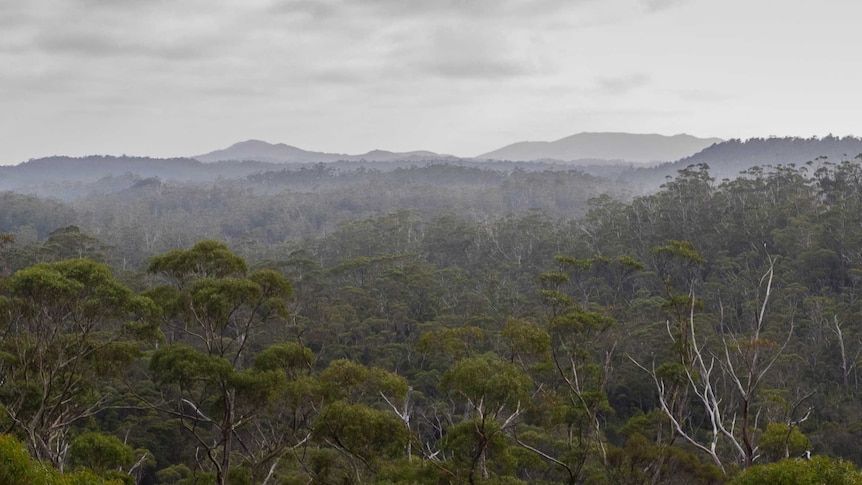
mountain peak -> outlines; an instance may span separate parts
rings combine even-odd
[[[255,139],[248,139],[250,140],[240,141],[235,143],[229,146],[227,149],[266,149],[274,147],[287,147],[289,146],[283,143],[273,144],[266,141]]]

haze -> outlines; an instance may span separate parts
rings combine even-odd
[[[613,0],[469,1],[405,2],[401,0],[210,0],[154,1],[76,0],[0,1],[0,165],[49,155],[128,154],[162,157],[200,154],[249,138],[288,143],[305,149],[344,153],[363,153],[376,148],[396,151],[425,150],[471,157],[519,140],[552,140],[585,130],[667,134],[688,133],[705,137],[797,136],[862,134],[862,120],[857,111],[862,73],[856,60],[862,4],[848,0],[804,1]]]

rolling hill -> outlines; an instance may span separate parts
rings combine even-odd
[[[550,159],[564,161],[574,161],[584,159],[612,160],[641,163],[673,161],[690,156],[714,144],[722,142],[720,138],[699,138],[685,134],[670,136],[651,134],[605,133],[580,133],[554,141],[524,142],[515,143],[493,151],[479,155],[475,158],[482,159],[523,161]]]
[[[418,161],[456,158],[427,151],[414,151],[402,153],[380,150],[374,150],[364,154],[354,155],[308,151],[283,143],[273,144],[258,140],[249,140],[233,144],[227,148],[192,157],[202,162],[237,161],[256,161],[276,163],[323,163],[339,161],[401,161],[414,160]]]

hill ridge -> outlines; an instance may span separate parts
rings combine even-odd
[[[666,135],[617,132],[582,132],[551,141],[526,141],[514,143],[477,156],[480,159],[530,160],[551,159],[570,161],[583,159],[622,160],[629,162],[650,163],[666,161],[674,161],[693,154],[709,146],[724,141],[719,138],[700,138],[687,134]]]

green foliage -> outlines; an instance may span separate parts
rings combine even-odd
[[[7,485],[123,485],[123,481],[103,478],[89,471],[83,471],[67,474],[61,474],[52,468],[30,458],[24,445],[10,435],[0,434],[0,483]]]
[[[58,466],[63,462],[68,432],[73,423],[104,407],[107,400],[116,391],[104,385],[119,377],[134,364],[139,354],[140,337],[155,338],[155,313],[153,304],[143,297],[136,297],[131,290],[115,279],[107,266],[87,259],[74,259],[53,263],[41,263],[17,272],[10,279],[8,289],[9,298],[0,298],[0,324],[5,330],[0,340],[5,378],[0,381],[0,395],[4,396],[6,413],[14,423],[13,429],[27,437],[30,449],[36,457]]]
[[[674,483],[723,484],[727,479],[719,468],[709,463],[703,463],[694,455],[685,450],[676,447],[660,446],[649,440],[642,434],[635,432],[628,437],[623,448],[611,447],[608,452],[607,476],[612,483]]]
[[[742,467],[738,449],[712,424],[691,383],[713,382],[723,426],[741,442],[744,431],[759,462],[812,451],[859,461],[858,383],[862,303],[862,170],[857,162],[838,165],[817,161],[809,167],[768,167],[716,185],[706,166],[684,168],[657,193],[619,202],[610,196],[594,198],[585,217],[579,217],[598,182],[573,173],[469,170],[447,166],[419,167],[391,173],[347,173],[321,166],[196,187],[149,181],[135,188],[114,186],[124,197],[80,201],[80,226],[110,243],[110,247],[71,226],[18,220],[0,245],[0,426],[28,440],[31,455],[70,467],[100,467],[83,450],[112,445],[84,441],[87,436],[128,436],[129,446],[154,450],[154,470],[110,471],[124,481],[174,483],[311,483],[721,483],[726,479],[707,451],[685,442],[658,404],[659,391],[686,433],[702,444],[719,435],[715,454],[731,477]],[[21,427],[47,409],[43,423],[68,424],[47,447],[38,447],[39,430]],[[754,335],[764,295],[761,277],[776,260],[764,326]],[[68,254],[106,257],[122,271],[84,260],[38,264]],[[771,364],[748,397],[745,372]],[[442,188],[413,179],[442,175],[463,189]],[[204,241],[185,249],[170,249],[203,233],[230,242]],[[48,452],[65,449],[62,437],[77,439],[66,457]],[[696,370],[695,349],[702,352],[708,368]],[[388,177],[396,183],[369,189],[371,181]],[[36,236],[61,226],[43,246]],[[631,359],[654,371],[660,388]],[[149,275],[135,272],[149,257]],[[25,208],[3,208],[0,219]],[[743,377],[741,388],[730,376],[731,369]],[[127,286],[148,289],[138,297]]]
[[[475,350],[479,343],[485,336],[485,331],[479,327],[473,326],[463,326],[454,328],[444,328],[427,332],[420,337],[417,348],[420,352],[427,353],[440,353],[455,359],[465,357]]]
[[[531,384],[530,378],[515,366],[502,360],[494,355],[484,355],[479,357],[462,359],[445,372],[440,383],[440,389],[448,394],[458,396],[468,400],[475,406],[484,406],[485,412],[496,413],[504,407],[514,408],[526,403],[528,399],[528,391]]]
[[[205,321],[217,332],[222,331],[230,322],[242,305],[255,302],[261,298],[262,294],[261,288],[253,282],[246,279],[225,277],[218,279],[207,278],[196,280],[189,289],[189,304],[195,313],[195,317]]]
[[[532,321],[510,318],[501,332],[501,336],[505,339],[510,348],[511,354],[513,358],[517,355],[521,355],[539,359],[546,356],[550,349],[551,339],[547,332],[536,323]]]
[[[811,449],[811,441],[795,426],[792,428],[785,423],[774,423],[768,423],[765,430],[761,435],[758,441],[758,446],[770,460],[777,460],[791,456],[797,456],[804,451]]]
[[[330,363],[328,367],[320,373],[320,381],[332,399],[336,399],[347,396],[351,390],[365,382],[368,377],[368,369],[363,365],[347,359],[339,359]]]
[[[293,377],[304,370],[309,370],[314,361],[314,354],[310,349],[298,343],[290,342],[292,343],[279,343],[271,345],[256,355],[254,359],[254,368],[261,371],[282,371]]]
[[[31,317],[49,305],[57,312],[72,310],[77,318],[118,318],[124,316],[138,304],[133,298],[132,291],[114,279],[108,266],[86,259],[75,259],[54,263],[45,263],[36,265],[18,272],[11,278],[10,291],[17,296],[27,315]]]
[[[228,476],[228,480],[230,484],[237,485],[252,485],[252,480],[250,470],[246,467],[237,467],[230,470]]]
[[[561,255],[556,255],[555,260],[563,266],[563,267],[583,272],[589,270],[596,261],[593,259],[580,259],[569,256]],[[562,282],[568,281],[568,277],[560,278],[565,273],[557,273],[557,281]]]
[[[292,296],[293,290],[289,282],[279,272],[269,269],[260,269],[249,275],[249,280],[258,286],[261,291],[261,293],[267,297],[262,309],[267,313],[275,314],[285,318],[288,314],[288,309],[284,301]]]
[[[408,390],[408,381],[401,376],[377,367],[369,368],[353,361],[346,359],[338,359],[331,362],[319,375],[319,381],[321,389],[328,400],[332,401],[346,399],[354,401],[366,399],[372,396],[374,400],[381,393],[396,399],[404,398]]]
[[[154,382],[167,392],[171,403],[160,405],[164,411],[179,416],[184,426],[207,449],[201,460],[214,468],[216,483],[251,480],[253,471],[244,467],[236,468],[241,454],[234,455],[234,444],[241,446],[248,459],[268,461],[289,444],[292,436],[270,438],[275,434],[288,431],[289,426],[303,425],[305,418],[302,414],[291,416],[283,425],[265,413],[273,413],[280,418],[277,407],[287,406],[290,412],[301,413],[302,399],[296,396],[296,384],[301,364],[310,369],[313,362],[311,351],[300,345],[277,343],[256,357],[253,353],[261,351],[257,339],[280,333],[269,324],[282,322],[288,315],[286,301],[292,293],[292,287],[280,273],[270,269],[260,269],[249,275],[245,259],[231,252],[224,243],[213,241],[201,241],[188,250],[173,250],[151,260],[148,271],[168,278],[173,285],[154,288],[149,294],[162,307],[166,334],[171,344],[154,352],[149,360]],[[260,441],[256,450],[246,444],[242,433],[249,433]]]
[[[110,342],[103,345],[98,348],[86,358],[86,362],[91,365],[98,376],[120,377],[125,369],[129,368],[140,356],[141,352],[138,345],[130,342]]]
[[[174,278],[178,284],[182,284],[191,277],[212,278],[222,278],[233,276],[246,275],[248,268],[246,262],[240,257],[233,254],[224,243],[210,240],[197,242],[190,250],[175,249],[163,255],[152,257],[147,272],[164,274]]]
[[[175,384],[183,388],[190,388],[196,383],[226,380],[235,370],[228,361],[221,357],[204,354],[182,343],[162,348],[154,352],[150,360],[150,369],[157,383]]]
[[[696,371],[686,369],[683,365],[677,362],[664,362],[655,369],[655,377],[669,384],[681,385],[687,382],[689,373],[693,373]]]
[[[370,387],[380,393],[391,396],[397,399],[403,399],[408,391],[409,385],[408,380],[397,374],[390,372],[378,367],[370,368],[368,380]]]
[[[192,472],[185,464],[178,464],[164,468],[156,473],[157,483],[166,485],[171,484],[180,484],[192,476]]]
[[[688,241],[669,240],[666,245],[653,248],[652,252],[656,254],[665,254],[683,259],[684,260],[694,263],[701,264],[706,262],[705,258],[696,250],[692,242]]]
[[[401,454],[408,439],[407,433],[401,422],[390,413],[373,409],[361,404],[352,404],[342,401],[335,401],[325,406],[315,422],[313,432],[315,437],[328,441],[340,449],[370,465],[386,457],[393,457]]]
[[[556,287],[564,284],[570,282],[570,278],[568,274],[559,272],[546,272],[539,275],[539,282],[545,285]]]
[[[434,484],[449,483],[448,477],[451,479],[450,472],[444,468],[437,466],[425,460],[417,460],[408,461],[400,461],[383,464],[376,476],[375,485],[382,485],[413,484]]]
[[[509,457],[506,452],[508,448],[508,442],[505,434],[501,432],[499,423],[492,421],[484,421],[479,419],[458,423],[448,428],[442,443],[442,448],[450,453],[454,461],[462,466],[471,466],[483,452],[489,457],[493,458],[495,454],[500,453],[503,463]]]
[[[44,239],[51,231],[69,224],[74,221],[74,212],[70,207],[55,200],[7,191],[2,191],[0,195],[0,205],[3,209],[0,213],[0,233],[4,233],[8,236],[13,236],[24,228],[29,228],[35,232],[36,237],[40,240]]]
[[[550,318],[550,327],[553,332],[577,335],[587,338],[592,337],[613,327],[616,323],[614,319],[597,312],[586,311],[576,306],[571,306],[565,310],[562,314]]]
[[[133,448],[125,444],[115,436],[96,432],[88,432],[78,436],[70,442],[69,461],[72,466],[88,468],[101,473],[118,468],[129,468],[135,460],[135,452]]]
[[[758,485],[762,484],[781,485],[819,485],[823,484],[836,485],[855,485],[862,484],[862,475],[852,463],[821,456],[816,456],[808,460],[793,458],[765,465],[756,465],[744,471],[730,481],[729,485]]]
[[[51,260],[60,260],[76,258],[87,258],[97,260],[103,260],[102,252],[105,248],[97,238],[82,233],[78,227],[74,225],[68,226],[56,229],[50,233],[47,239],[40,248],[40,252],[47,254]]]

